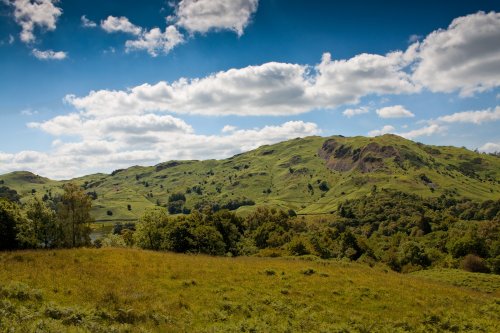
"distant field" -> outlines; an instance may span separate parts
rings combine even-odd
[[[242,257],[231,258],[163,253],[127,249],[80,249],[76,250],[0,252],[0,331],[29,332],[278,332],[491,332],[495,332],[500,322],[500,277],[451,271],[424,271],[413,275],[401,275],[377,266],[373,268],[348,262],[299,259]]]

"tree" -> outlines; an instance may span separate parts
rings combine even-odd
[[[19,247],[20,243],[17,238],[17,225],[23,222],[25,218],[22,215],[18,205],[6,199],[0,198],[0,250],[10,250],[15,249]]]
[[[66,237],[65,244],[67,246],[74,247],[86,245],[90,244],[90,232],[91,230],[89,225],[92,220],[90,216],[91,202],[91,198],[79,187],[72,183],[64,184],[64,193],[58,208],[58,218],[65,232]]]
[[[169,220],[168,216],[163,209],[155,209],[146,211],[139,221],[136,226],[136,231],[134,235],[136,243],[140,248],[155,250],[160,250],[164,245],[166,235],[165,234],[165,228]]]
[[[5,198],[13,202],[19,203],[20,197],[20,196],[17,192],[17,191],[6,186],[1,186],[0,189],[0,198]]]
[[[57,221],[55,212],[47,206],[47,204],[38,198],[33,198],[27,205],[26,209],[27,219],[25,223],[19,227],[19,231],[18,238],[30,247],[41,247],[48,248],[57,246],[62,240],[62,232]]]

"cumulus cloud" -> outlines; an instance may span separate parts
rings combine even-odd
[[[159,54],[167,54],[176,46],[184,42],[184,37],[177,29],[175,26],[171,25],[166,28],[163,33],[159,28],[154,28],[141,34],[137,40],[128,40],[125,45],[127,52],[135,50],[146,50],[151,56],[155,57]]]
[[[368,133],[369,136],[378,136],[383,135],[389,133],[394,133],[395,129],[393,126],[389,125],[385,125],[380,129],[373,130]]]
[[[177,6],[174,17],[169,18],[173,21],[176,21],[177,25],[185,29],[191,33],[205,33],[212,30],[231,30],[235,32],[240,36],[243,34],[245,27],[249,24],[251,16],[257,9],[258,5],[258,0],[182,0]]]
[[[377,129],[373,130],[368,133],[369,136],[377,136],[386,134],[390,133],[398,135],[408,139],[414,139],[418,137],[425,136],[429,136],[437,134],[443,134],[446,128],[437,124],[430,124],[432,125],[425,126],[421,128],[405,132],[397,132],[394,126],[388,125],[383,126],[381,129]]]
[[[47,50],[42,51],[35,48],[35,49],[32,50],[32,54],[38,59],[43,60],[63,60],[67,58],[67,53],[63,51],[59,51]]]
[[[418,137],[425,136],[430,136],[438,134],[443,134],[446,129],[446,127],[438,125],[439,124],[430,124],[432,125],[425,126],[421,128],[401,133],[394,133],[396,134],[411,140]]]
[[[72,95],[66,96],[65,100],[79,110],[92,114],[114,114],[123,112],[139,114],[150,111],[174,112],[180,114],[195,114],[216,116],[225,115],[255,116],[262,115],[285,115],[305,113],[317,108],[334,108],[344,104],[358,103],[361,97],[372,94],[398,94],[415,92],[419,89],[409,81],[409,77],[402,69],[406,64],[401,53],[392,53],[386,56],[364,54],[347,60],[332,61],[329,53],[323,56],[321,63],[314,67],[296,64],[271,62],[260,65],[218,72],[203,78],[188,79],[182,78],[172,83],[162,82],[153,85],[145,84],[126,90],[111,91],[107,90],[92,91],[87,96],[79,97]]]
[[[500,13],[493,12],[487,13],[480,12],[454,19],[447,29],[440,29],[430,33],[420,44],[415,44],[417,48],[416,56],[418,61],[413,74],[413,79],[424,85],[433,92],[448,92],[459,91],[462,96],[469,96],[478,92],[482,92],[500,85]]]
[[[354,116],[369,113],[369,108],[365,106],[357,108],[353,108],[355,109],[350,108],[343,111],[343,115],[349,118],[353,117]]]
[[[451,123],[466,123],[481,124],[485,122],[495,121],[500,120],[500,106],[498,106],[493,109],[490,108],[485,110],[473,111],[468,111],[460,112],[449,115],[439,117],[437,120],[442,122]]]
[[[487,153],[496,153],[500,152],[500,143],[498,143],[488,142],[479,148],[479,151]]]
[[[401,105],[393,105],[395,106],[390,106],[381,108],[375,111],[380,118],[397,118],[412,117],[416,116],[414,114]]]
[[[47,153],[28,151],[10,154],[0,152],[0,173],[18,170],[27,170],[58,179],[68,178],[99,171],[110,171],[117,168],[128,167],[135,164],[154,164],[172,159],[192,159],[223,158],[264,145],[294,138],[319,134],[320,130],[316,124],[302,121],[289,121],[277,126],[266,126],[255,129],[234,129],[219,135],[201,135],[194,132],[191,126],[178,118],[148,114],[137,116],[123,116],[105,121],[95,118],[83,119],[78,113],[66,116],[60,116],[43,123],[31,123],[30,127],[37,128],[57,137],[52,151]],[[76,135],[70,142],[67,135]],[[73,131],[81,126],[80,131],[75,134]]]
[[[234,132],[234,131],[238,129],[236,128],[238,127],[230,125],[226,125],[221,129],[222,133],[227,133]]]
[[[131,23],[127,17],[122,16],[122,17],[109,16],[104,20],[102,20],[100,25],[102,29],[109,33],[113,33],[118,32],[128,33],[134,35],[140,35],[143,29]]]
[[[28,123],[28,127],[33,128],[38,128],[52,135],[59,136],[78,136],[87,140],[94,139],[119,139],[126,135],[151,135],[155,133],[161,135],[167,133],[189,133],[193,132],[192,127],[180,119],[167,115],[160,116],[155,114],[135,115],[118,115],[107,117],[85,116],[81,114],[71,113],[71,114],[59,116],[44,122],[39,123],[35,122]]]
[[[90,20],[85,16],[87,15],[82,15],[81,18],[81,23],[83,27],[88,28],[93,28],[97,27],[97,24],[94,22]]]
[[[332,60],[329,53],[323,54],[322,61],[315,68],[317,73],[316,77],[313,77],[314,83],[311,90],[312,95],[320,102],[320,106],[333,108],[343,104],[354,104],[359,103],[360,98],[367,95],[378,95],[412,93],[418,92],[421,89],[413,83],[410,77],[404,70],[409,64],[406,53],[400,52],[393,52],[386,55],[366,54],[361,54],[346,60]]]
[[[7,3],[14,8],[14,18],[16,23],[21,26],[20,40],[26,43],[31,43],[35,41],[35,36],[34,31],[36,27],[51,31],[56,29],[56,23],[58,18],[62,13],[61,8],[57,7],[58,0],[7,0]]]

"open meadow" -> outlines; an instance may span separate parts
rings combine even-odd
[[[243,257],[233,258],[178,254],[130,249],[85,249],[5,252],[0,253],[0,331],[7,332],[403,332],[495,332],[500,322],[500,276],[451,270],[421,271],[416,275],[395,273],[380,266],[371,267],[350,262],[321,260],[314,258],[271,258]]]

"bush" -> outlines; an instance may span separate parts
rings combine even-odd
[[[481,257],[472,254],[468,254],[470,255],[465,256],[462,262],[462,268],[467,271],[472,272],[489,273],[490,271]]]
[[[291,255],[298,256],[307,255],[312,253],[312,247],[310,243],[306,238],[302,237],[297,237],[296,235],[288,244],[288,250]]]
[[[327,182],[326,181],[322,181],[319,186],[319,188],[320,190],[325,192],[329,191],[329,186]]]

